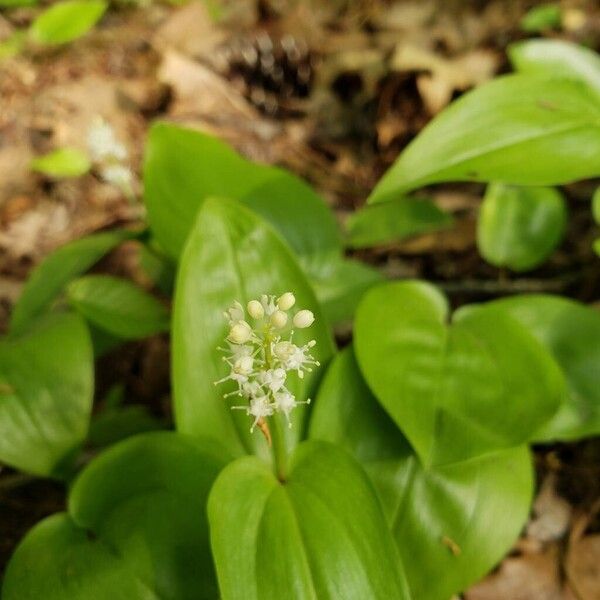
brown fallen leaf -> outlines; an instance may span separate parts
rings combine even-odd
[[[533,505],[534,517],[527,526],[527,535],[542,543],[562,538],[566,533],[570,523],[572,511],[571,505],[563,498],[556,493],[556,474],[550,473],[544,480],[541,485],[540,491]]]
[[[565,600],[559,576],[559,547],[553,543],[541,554],[531,553],[505,559],[496,572],[474,586],[464,594],[465,600]]]
[[[423,72],[417,79],[417,86],[430,114],[436,114],[451,101],[454,91],[463,91],[489,80],[496,72],[500,63],[500,59],[496,52],[484,49],[477,49],[449,59],[442,57],[430,50],[410,44],[398,44],[390,61],[390,68],[394,71],[409,71]]]
[[[174,50],[191,57],[203,57],[209,55],[214,48],[226,38],[228,34],[224,29],[218,27],[212,19],[204,2],[192,2],[182,7],[176,9],[158,29],[152,40],[152,44],[159,52],[164,53]]]

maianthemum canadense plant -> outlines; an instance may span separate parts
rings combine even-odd
[[[301,180],[278,168],[252,164],[210,136],[164,123],[155,123],[148,137],[144,168],[144,196],[149,228],[143,231],[114,230],[93,235],[58,249],[35,269],[12,313],[9,334],[0,341],[0,461],[26,472],[65,481],[69,487],[66,511],[43,520],[24,537],[5,570],[2,600],[175,600],[388,599],[446,600],[488,572],[510,548],[528,517],[534,484],[529,445],[596,435],[600,432],[600,314],[569,299],[547,295],[523,295],[450,310],[446,297],[424,281],[383,281],[378,271],[344,256],[344,247],[362,247],[449,224],[447,217],[428,201],[403,196],[418,187],[449,180],[476,180],[499,186],[551,186],[600,175],[600,72],[597,55],[559,42],[535,42],[514,47],[519,74],[504,76],[464,96],[437,117],[403,153],[341,235],[325,202]],[[126,340],[171,331],[174,431],[148,431],[161,425],[111,399],[110,408],[91,419],[95,358]],[[165,303],[124,278],[85,273],[105,254],[125,241],[139,244],[141,263],[164,298],[174,294],[172,316]],[[337,352],[330,325],[352,320],[353,342]],[[83,445],[99,454],[81,469]],[[525,226],[508,230],[525,232],[525,248],[531,231]]]

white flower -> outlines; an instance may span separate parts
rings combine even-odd
[[[246,321],[244,307],[237,301],[224,314],[230,328],[227,338],[229,348],[218,348],[226,354],[223,359],[230,369],[229,374],[215,383],[231,381],[237,384],[237,389],[225,394],[225,398],[237,394],[246,400],[247,404],[231,407],[235,409],[245,410],[247,415],[255,417],[250,431],[258,424],[269,443],[271,439],[266,418],[276,413],[283,414],[291,427],[290,414],[298,404],[308,404],[311,400],[299,401],[286,386],[289,372],[295,371],[300,379],[318,363],[310,354],[310,350],[317,343],[313,340],[300,347],[292,342],[293,332],[288,329],[289,339],[281,339],[290,321],[288,312],[295,304],[295,297],[290,291],[279,297],[262,295],[259,300],[250,300],[246,306],[249,316],[257,322],[254,328]],[[294,318],[294,326],[302,328],[309,327],[314,321],[314,314],[308,310],[300,310]]]
[[[132,185],[133,175],[131,171],[127,166],[120,164],[111,164],[102,168],[100,172],[103,179],[108,183],[122,189],[127,189]]]
[[[291,357],[294,353],[297,347],[292,343],[288,341],[282,341],[275,344],[274,345],[272,350],[277,359],[283,363],[286,363]]]
[[[315,320],[314,315],[310,310],[304,310],[299,311],[294,317],[293,322],[294,326],[298,328],[306,328],[311,326]]]
[[[263,307],[265,315],[270,317],[278,308],[276,304],[273,296],[268,296],[264,293],[261,297],[260,302]]]
[[[252,336],[252,330],[249,324],[245,321],[238,321],[232,325],[228,337],[229,341],[236,344],[244,344],[250,340]]]
[[[231,354],[231,359],[235,362],[240,358],[248,356],[252,356],[253,352],[253,348],[251,346],[242,344],[235,344],[228,342],[229,349],[228,350]],[[225,349],[219,348],[220,350],[225,351]]]
[[[248,381],[242,385],[242,391],[243,395],[249,398],[257,396],[262,393],[262,386],[256,381]]]
[[[215,385],[226,381],[231,380],[238,384],[238,389],[230,394],[236,394],[243,395],[244,387],[248,382],[253,370],[253,358],[249,356],[240,357],[232,363],[228,359],[224,359],[231,368],[229,375],[215,383]]]
[[[88,146],[92,159],[96,162],[103,162],[109,159],[115,161],[121,161],[127,159],[127,150],[124,145],[117,140],[113,128],[105,121],[101,118],[97,118],[93,123],[88,132],[87,141]]]
[[[295,296],[291,292],[287,292],[277,299],[277,304],[280,310],[286,311],[290,309],[294,306],[295,302]]]
[[[294,396],[289,391],[285,390],[285,391],[274,394],[275,406],[276,410],[284,414],[288,422],[288,426],[291,427],[291,422],[289,416],[293,409],[300,404],[310,404],[310,398],[306,401],[302,402],[297,402]]]
[[[244,356],[235,361],[233,368],[233,371],[238,374],[247,376],[251,374],[253,370],[253,366],[254,360],[251,356]]]
[[[228,321],[231,326],[238,322],[243,320],[245,315],[244,314],[244,310],[241,304],[237,300],[233,306],[228,309],[224,314],[225,317]]]
[[[310,348],[312,348],[317,343],[313,340],[302,347],[294,346],[291,350],[288,357],[285,361],[281,361],[284,368],[288,370],[295,370],[300,378],[304,378],[304,371],[309,372],[313,370],[309,365],[319,366],[321,364],[313,358],[309,353]]]
[[[251,433],[260,420],[273,414],[275,409],[271,403],[268,396],[259,396],[251,399],[249,406],[233,406],[232,409],[238,409],[245,410],[247,415],[255,417],[250,429]]]
[[[251,300],[247,305],[247,310],[251,317],[257,320],[264,318],[264,309],[262,305],[259,301],[255,300]]]
[[[286,371],[280,367],[276,369],[270,369],[266,371],[261,371],[258,376],[259,382],[268,387],[272,392],[277,392],[284,386],[286,378]]]

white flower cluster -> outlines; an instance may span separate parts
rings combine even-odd
[[[219,384],[230,380],[236,382],[238,389],[224,396],[238,395],[246,399],[248,403],[242,406],[233,406],[232,409],[245,410],[248,416],[254,417],[251,433],[257,425],[265,432],[265,418],[278,412],[284,414],[291,428],[290,414],[297,405],[310,403],[310,399],[299,402],[286,386],[288,374],[295,371],[300,378],[320,364],[309,353],[316,343],[314,339],[301,347],[293,343],[294,328],[301,329],[310,327],[314,321],[314,314],[308,310],[300,310],[290,319],[288,313],[295,304],[295,297],[290,291],[279,297],[262,295],[260,300],[251,300],[247,305],[248,321],[243,307],[238,301],[224,313],[230,327],[227,339],[228,348],[218,348],[226,353],[223,359],[231,369],[229,375],[214,384]]]
[[[130,196],[132,187],[133,175],[129,167],[124,162],[129,157],[126,147],[116,138],[114,130],[103,118],[97,116],[88,132],[87,143],[92,159],[99,167],[101,176],[106,182],[116,186]]]

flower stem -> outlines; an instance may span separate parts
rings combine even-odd
[[[272,450],[276,475],[281,482],[284,482],[287,476],[287,448],[285,432],[285,425],[282,420],[281,415],[276,414],[270,419],[272,442]]]

